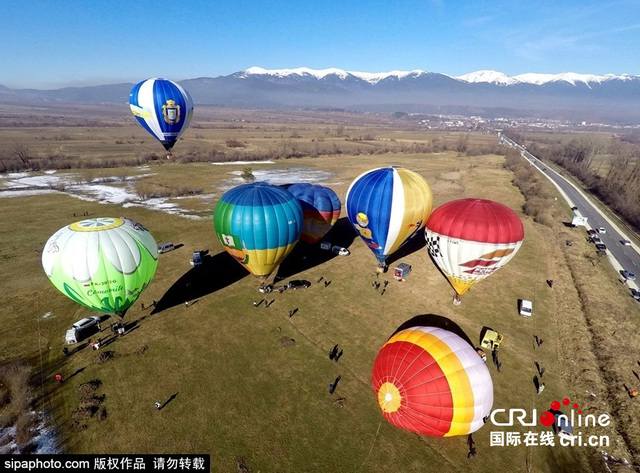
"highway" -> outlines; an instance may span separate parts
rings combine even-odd
[[[569,205],[577,208],[576,215],[588,218],[588,228],[596,229],[602,227],[606,229],[606,234],[598,233],[597,235],[607,247],[607,252],[614,257],[621,268],[632,271],[637,277],[640,273],[640,254],[636,246],[624,246],[620,241],[629,239],[608,220],[585,196],[568,181],[518,144],[505,136],[501,136],[505,142],[520,151],[522,156],[559,187],[568,198]],[[630,288],[638,290],[637,281],[627,283]],[[620,272],[616,275],[622,280]],[[612,261],[614,268],[616,268],[616,264]]]

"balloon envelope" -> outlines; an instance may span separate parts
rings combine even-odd
[[[169,80],[152,78],[141,82],[135,85],[131,91],[129,100],[131,110],[138,121],[146,130],[162,143],[166,150],[170,150],[189,125],[193,112],[193,102],[189,94],[178,84]]]
[[[392,166],[368,171],[356,178],[348,190],[345,204],[348,218],[365,243],[373,252],[380,263],[384,263],[388,256],[396,251],[420,230],[424,227],[432,209],[433,199],[431,190],[425,179],[415,172],[399,167]]]
[[[449,202],[436,209],[428,220],[425,234],[429,252],[436,264],[448,279],[458,294],[462,294],[476,283],[492,274],[514,257],[521,245],[524,237],[524,228],[517,214],[503,204],[484,199],[463,199]]]
[[[291,185],[286,189],[290,192],[299,200],[303,211],[303,226],[300,240],[309,244],[313,244],[320,240],[332,227],[339,218],[341,210],[341,204],[339,198],[333,190],[327,187],[305,183],[301,183]]]
[[[109,314],[122,313],[134,303],[150,282],[156,270],[158,254],[155,241],[147,229],[140,224],[126,218],[95,218],[77,222],[62,228],[49,238],[42,253],[42,262],[45,272],[55,287],[68,297],[81,304],[94,310]]]
[[[260,182],[238,186],[228,191],[221,197],[214,210],[214,225],[216,234],[226,251],[263,283],[273,271],[291,251],[300,237],[303,221],[302,208],[297,198],[285,189],[264,183]]]
[[[472,346],[456,334],[441,328],[419,326],[403,330],[392,336],[377,354],[372,373],[372,380],[381,410],[387,420],[398,427],[426,435],[444,437],[469,434],[482,427],[484,417],[490,414],[493,401],[493,387],[491,377],[485,363]]]

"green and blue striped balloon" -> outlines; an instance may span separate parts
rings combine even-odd
[[[285,189],[261,182],[238,186],[228,191],[221,197],[214,210],[214,226],[216,234],[226,251],[240,263],[263,284],[267,278],[292,250],[300,237],[303,223],[303,211],[298,199]]]

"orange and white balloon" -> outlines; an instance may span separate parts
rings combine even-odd
[[[381,349],[374,363],[372,378],[379,405],[386,419],[398,427],[426,435],[444,437],[469,434],[479,429],[484,423],[483,419],[490,414],[493,401],[493,385],[489,371],[482,359],[471,345],[455,333],[436,327],[418,326],[395,333]]]

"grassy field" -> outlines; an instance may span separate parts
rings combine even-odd
[[[144,180],[160,187],[186,182],[212,197],[180,199],[179,204],[201,219],[189,219],[155,210],[83,201],[61,194],[0,199],[0,274],[4,301],[0,310],[0,363],[21,358],[42,369],[40,409],[51,409],[66,452],[211,453],[212,471],[235,471],[238,457],[256,472],[363,472],[384,469],[395,471],[533,471],[537,472],[604,471],[600,450],[631,460],[638,443],[638,429],[631,423],[639,408],[623,398],[622,386],[613,386],[638,354],[637,323],[628,316],[639,312],[603,263],[594,267],[582,256],[589,248],[577,230],[565,229],[559,222],[570,214],[563,204],[554,209],[558,227],[543,227],[522,214],[523,197],[511,183],[512,173],[502,169],[502,156],[464,156],[452,151],[433,153],[347,154],[278,160],[273,164],[251,164],[254,172],[268,168],[270,175],[294,176],[302,170],[321,171],[343,202],[349,183],[359,174],[376,166],[402,165],[423,175],[433,188],[436,206],[461,197],[483,197],[506,203],[523,218],[526,239],[518,255],[503,269],[465,294],[460,308],[451,304],[453,290],[431,261],[420,240],[399,259],[413,265],[412,274],[404,285],[391,281],[383,297],[371,287],[376,260],[343,219],[326,239],[349,246],[350,257],[311,256],[307,264],[292,259],[281,266],[281,276],[311,280],[311,288],[267,297],[275,300],[269,308],[252,306],[260,297],[255,279],[222,252],[208,216],[235,171],[241,171],[247,165],[173,164],[151,167],[154,174]],[[499,355],[504,367],[499,373],[490,365],[495,391],[494,408],[548,409],[550,402],[568,397],[588,413],[612,412],[616,419],[609,428],[585,430],[587,434],[611,436],[611,447],[489,446],[490,431],[527,432],[527,427],[499,427],[488,424],[473,435],[479,455],[468,460],[466,438],[428,438],[397,429],[383,419],[371,387],[370,372],[378,350],[399,326],[419,314],[437,314],[457,323],[476,344],[483,325],[506,335]],[[98,365],[97,354],[86,348],[66,359],[62,356],[64,330],[75,320],[92,314],[58,293],[48,281],[40,265],[40,252],[48,236],[86,211],[91,217],[123,215],[143,223],[158,241],[172,241],[185,246],[161,256],[155,279],[140,300],[145,303],[160,301],[155,314],[134,305],[124,317],[133,330],[105,347],[115,357]],[[96,378],[102,382],[96,393],[104,396],[105,419],[94,416],[75,425],[73,412],[79,407],[78,386]],[[221,143],[229,137],[265,149],[242,131],[203,127],[194,131]],[[388,139],[419,139],[408,131],[359,126],[356,132]],[[205,268],[193,269],[189,264],[191,250],[206,248],[212,256]],[[528,320],[517,315],[517,298],[534,300],[534,316]],[[538,396],[534,387],[535,361],[545,368],[545,392]],[[338,342],[345,352],[338,365],[329,361],[327,352]],[[629,339],[629,346],[618,343],[622,335],[606,325],[609,314]],[[331,124],[311,122],[315,135],[297,139],[316,139]],[[285,122],[283,136],[306,133],[300,126]],[[339,374],[343,377],[334,395],[328,394],[328,386]],[[59,386],[52,377],[59,372],[71,379]],[[196,283],[190,294],[184,293],[184,280]],[[176,395],[161,412],[153,406]],[[534,350],[534,334],[545,340],[541,348]],[[563,246],[565,238],[577,241],[573,247]],[[112,175],[114,170],[96,170],[97,175]],[[125,169],[117,171],[125,176],[139,171]],[[344,407],[333,405],[338,398],[344,398]],[[286,314],[293,308],[300,309],[293,318]],[[331,286],[315,283],[322,276]],[[616,358],[627,367],[614,368]],[[544,280],[555,279],[553,290]]]

